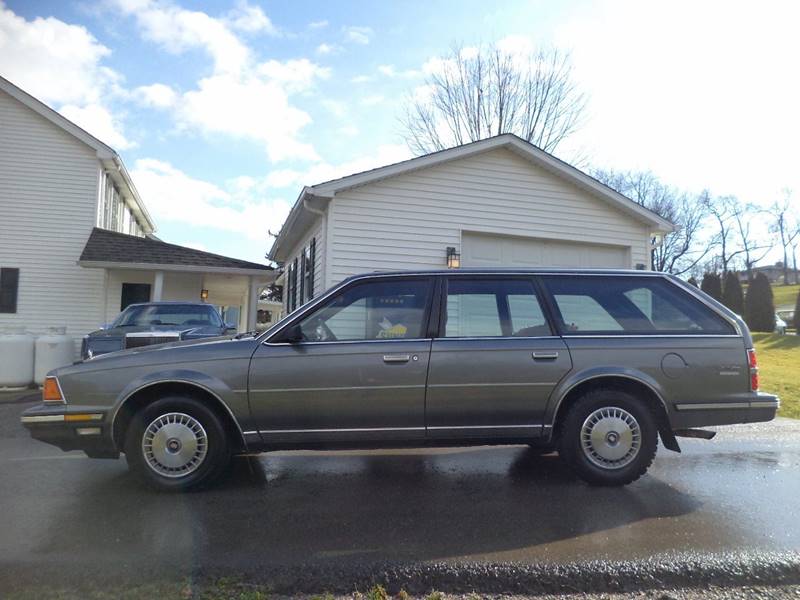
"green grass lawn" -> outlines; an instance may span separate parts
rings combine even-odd
[[[789,306],[794,307],[798,294],[800,291],[800,285],[790,285],[786,286],[778,284],[773,284],[772,288],[774,300],[774,304],[776,308],[783,306]]]
[[[800,336],[794,335],[780,335],[761,333],[753,333],[759,366],[760,389],[766,392],[775,393],[781,397],[781,408],[779,414],[787,417],[800,418]]]

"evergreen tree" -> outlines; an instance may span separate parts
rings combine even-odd
[[[737,275],[733,272],[729,271],[725,277],[723,289],[722,300],[723,304],[738,315],[742,315],[744,311],[744,296],[741,284]]]
[[[798,335],[800,335],[800,292],[798,295],[795,306],[794,319],[794,327]]]
[[[701,286],[701,290],[716,300],[721,302],[722,296],[722,286],[720,277],[715,273],[707,273],[704,274]]]
[[[762,273],[758,273],[753,281],[748,287],[745,306],[745,320],[751,331],[762,332],[773,332],[775,327],[775,313],[772,290],[769,282],[766,276]]]

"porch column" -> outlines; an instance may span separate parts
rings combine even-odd
[[[260,285],[255,276],[248,276],[248,293],[246,331],[254,331],[256,327],[258,304],[258,300],[260,292]]]
[[[153,290],[152,297],[152,301],[155,302],[161,301],[162,297],[163,289],[164,271],[156,271],[155,273]]]

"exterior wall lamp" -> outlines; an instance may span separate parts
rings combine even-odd
[[[460,253],[457,252],[455,247],[447,247],[446,251],[446,255],[447,267],[450,269],[456,269],[460,267]]]
[[[208,289],[202,289],[200,293],[200,297],[203,302],[205,302],[208,298],[209,293]]]

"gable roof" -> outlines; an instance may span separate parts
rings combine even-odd
[[[33,96],[0,75],[0,89],[30,109],[93,149],[106,172],[122,191],[122,195],[128,200],[129,205],[134,213],[144,225],[143,229],[148,233],[152,233],[156,228],[155,224],[138,193],[122,160],[115,150]]]
[[[392,164],[306,187],[301,192],[268,254],[269,259],[275,260],[279,249],[284,245],[296,223],[301,217],[305,203],[312,199],[331,200],[337,193],[393,177],[501,148],[505,148],[544,169],[567,180],[587,192],[652,228],[654,232],[666,233],[674,230],[674,224],[602,183],[580,170],[513,134],[502,134],[497,136],[451,148]]]
[[[94,227],[79,258],[78,264],[85,267],[150,268],[164,270],[182,270],[212,272],[217,270],[232,274],[262,274],[273,271],[273,267],[248,261],[228,257],[173,244],[150,238],[129,235]]]

